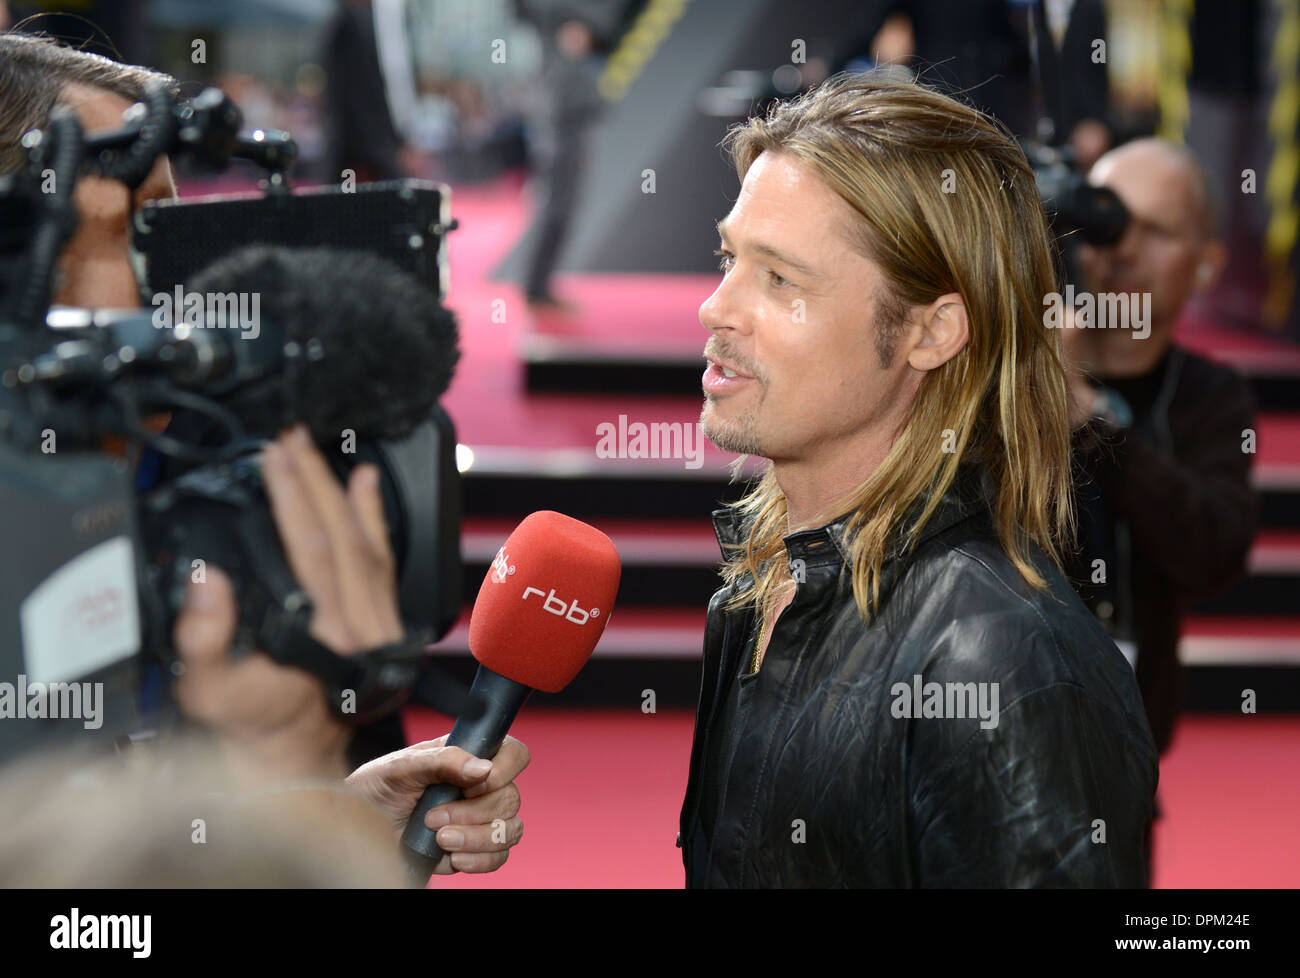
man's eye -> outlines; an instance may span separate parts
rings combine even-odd
[[[782,287],[791,284],[790,282],[778,274],[769,270],[769,274],[771,277],[772,284],[777,287]]]
[[[729,271],[734,260],[734,256],[725,250],[715,249],[713,254],[717,256],[721,256],[718,267],[720,271],[725,272]]]

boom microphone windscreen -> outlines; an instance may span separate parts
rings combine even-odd
[[[305,423],[320,444],[335,444],[345,429],[364,439],[401,439],[427,418],[450,383],[459,356],[456,320],[428,288],[384,259],[364,251],[255,245],[238,249],[194,275],[188,286],[194,295],[256,296],[258,316],[279,329],[241,333],[222,332],[232,345],[297,343],[311,353],[291,380],[278,374],[268,382],[231,392],[222,401],[251,431],[260,432],[287,410],[289,419]]]

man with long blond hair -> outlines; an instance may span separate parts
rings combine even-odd
[[[727,143],[743,186],[719,227],[724,278],[699,311],[708,338],[702,429],[721,449],[770,459],[765,475],[740,502],[713,515],[725,562],[724,585],[710,602],[690,777],[680,825],[687,886],[1005,887],[1009,886],[1147,886],[1144,852],[1157,776],[1156,752],[1131,669],[1061,574],[1061,557],[1073,545],[1069,391],[1057,332],[1044,326],[1043,298],[1058,289],[1049,231],[1029,165],[1007,131],[973,109],[922,86],[845,74],[732,130]]]

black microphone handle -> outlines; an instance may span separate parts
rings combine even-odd
[[[497,754],[517,713],[533,692],[531,688],[503,676],[480,664],[460,717],[456,720],[446,745],[460,747],[474,756],[490,760]],[[412,813],[402,836],[403,851],[412,882],[425,885],[443,854],[436,842],[436,832],[425,825],[424,818],[429,809],[463,797],[462,788],[452,783],[439,783],[426,788]]]

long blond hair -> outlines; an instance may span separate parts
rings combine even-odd
[[[1031,540],[1060,567],[1059,546],[1074,539],[1067,387],[1058,332],[1043,325],[1044,297],[1058,289],[1054,246],[1030,166],[1007,129],[969,106],[922,86],[866,74],[840,74],[793,101],[775,103],[769,113],[733,127],[725,141],[741,181],[761,152],[788,153],[813,171],[859,215],[855,228],[860,252],[881,267],[887,292],[874,314],[885,348],[908,310],[954,291],[963,297],[969,321],[969,341],[957,355],[925,376],[897,439],[877,470],[845,497],[835,515],[851,514],[848,529],[855,600],[865,621],[877,612],[881,566],[898,530],[902,553],[910,549],[964,462],[982,462],[997,488],[994,520],[1001,545],[1029,585],[1041,591],[1047,583],[1028,559]],[[724,580],[739,587],[730,608],[755,602],[764,611],[776,585],[785,575],[786,503],[770,465],[766,473],[735,506],[748,537],[723,566]],[[905,530],[897,526],[922,493],[930,494],[918,518]]]

